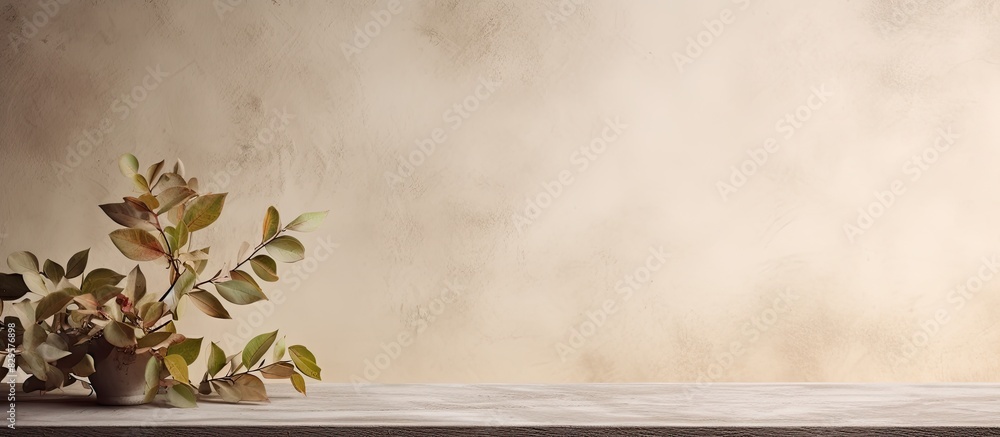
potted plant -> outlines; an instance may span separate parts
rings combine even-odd
[[[227,402],[268,400],[262,378],[288,379],[297,391],[306,394],[304,376],[319,380],[321,371],[313,354],[304,345],[285,346],[285,339],[276,331],[252,337],[242,351],[229,354],[212,341],[209,347],[206,373],[196,385],[188,367],[199,358],[203,338],[189,338],[178,332],[174,324],[192,306],[211,317],[231,319],[223,300],[235,305],[246,305],[268,299],[257,281],[277,282],[278,262],[292,263],[304,260],[304,244],[286,233],[315,231],[326,217],[327,212],[304,213],[282,227],[278,210],[270,206],[265,215],[260,243],[254,245],[244,242],[235,261],[228,261],[211,277],[204,274],[209,262],[210,247],[194,247],[192,236],[216,222],[222,212],[227,194],[199,193],[197,178],[185,179],[183,163],[179,161],[166,173],[162,160],[140,174],[138,160],[128,153],[119,159],[120,172],[131,181],[137,194],[123,198],[123,202],[100,205],[105,214],[122,227],[109,234],[114,245],[130,260],[154,264],[166,271],[167,282],[161,286],[147,285],[146,277],[138,264],[126,275],[104,268],[88,269],[89,249],[74,254],[64,266],[50,260],[40,263],[34,254],[20,251],[7,257],[11,274],[0,274],[0,311],[12,308],[16,314],[3,317],[14,347],[0,353],[7,364],[0,371],[3,378],[13,366],[30,375],[22,384],[23,392],[50,391],[78,382],[94,389],[100,404],[127,405],[149,403],[162,389],[169,404],[179,407],[195,407],[199,395],[217,394]],[[4,306],[2,301],[18,301]]]

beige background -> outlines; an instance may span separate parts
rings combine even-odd
[[[301,211],[330,209],[331,217],[321,230],[304,238],[312,254],[327,239],[339,245],[294,281],[287,279],[269,290],[287,297],[268,318],[253,307],[232,308],[237,324],[190,317],[181,328],[216,341],[280,327],[290,341],[313,348],[329,382],[364,378],[366,360],[384,365],[372,382],[892,381],[1000,381],[999,279],[960,299],[955,287],[989,271],[981,259],[1000,252],[1000,128],[1000,1],[778,1],[589,1],[561,16],[559,2],[407,1],[369,44],[347,58],[343,49],[387,2],[247,1],[225,9],[223,1],[120,2],[74,1],[53,10],[45,2],[0,0],[0,143],[3,147],[0,257],[24,248],[63,262],[78,249],[93,246],[92,262],[125,271],[131,267],[105,237],[115,226],[95,207],[129,192],[114,162],[122,152],[136,153],[143,165],[180,156],[192,174],[231,193],[221,225],[194,238],[233,258],[241,240],[256,238],[265,208],[275,203],[287,219]],[[897,179],[906,189],[865,234],[851,241],[843,229]],[[781,147],[725,201],[716,186],[770,137]],[[401,184],[387,184],[386,175],[438,127],[448,136]],[[617,118],[628,128],[581,173],[572,154],[601,136],[605,118]],[[449,107],[473,94],[482,78],[503,82],[457,130],[445,118]],[[834,94],[786,140],[774,123],[800,106],[821,85]],[[574,181],[520,233],[516,216],[565,170]],[[630,298],[616,292],[616,283],[642,268],[651,249],[662,246],[671,256]],[[961,137],[914,181],[906,166],[948,127]],[[723,31],[679,72],[674,58],[728,8]],[[124,117],[120,101],[157,65],[169,75]],[[617,308],[597,330],[586,322],[609,299]],[[276,122],[275,110],[295,116],[273,138],[263,133]],[[402,332],[414,338],[392,358],[382,354]],[[451,303],[436,301],[449,280],[463,288]],[[110,132],[93,148],[84,139],[103,122]],[[571,343],[574,327],[590,335]]]

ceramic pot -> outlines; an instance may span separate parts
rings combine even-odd
[[[145,404],[145,369],[148,361],[153,355],[148,352],[139,354],[113,346],[102,337],[91,340],[89,352],[94,357],[95,371],[89,378],[97,396],[97,404],[120,406]]]

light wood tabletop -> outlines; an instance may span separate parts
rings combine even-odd
[[[127,426],[134,430],[169,426],[204,427],[269,427],[274,426],[321,427],[455,427],[472,429],[537,428],[561,427],[602,429],[619,428],[679,429],[688,428],[787,428],[1000,427],[1000,384],[747,384],[725,383],[704,385],[686,384],[569,384],[565,385],[449,384],[363,385],[319,383],[308,386],[308,397],[296,393],[286,384],[268,384],[271,400],[266,403],[226,404],[212,397],[203,397],[197,410],[166,407],[161,395],[153,405],[130,407],[101,407],[79,390],[36,396],[23,395],[17,402],[17,428],[92,427]]]

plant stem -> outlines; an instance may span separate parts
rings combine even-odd
[[[170,323],[172,321],[168,321],[150,330],[149,333],[153,333],[164,327]]]
[[[177,275],[173,280],[170,286],[166,292],[159,298],[158,302],[163,302],[164,300],[167,296],[173,289],[180,277],[180,275]]]
[[[255,369],[229,375],[223,377],[208,379],[207,382],[215,381],[231,379],[237,376],[246,375],[251,373],[260,371],[264,368],[280,363],[293,363],[288,360],[283,360],[285,361],[280,361],[266,365],[262,365]]]
[[[238,269],[251,259],[261,250],[268,244],[282,234],[285,230],[283,229],[278,232],[271,238],[257,246],[253,252],[247,256],[247,258],[241,261],[235,266],[231,270],[236,270]],[[216,276],[208,280],[200,282],[195,285],[195,289],[196,288],[208,283],[214,282],[223,272],[220,271],[220,275],[216,275]]]
[[[170,246],[169,240],[166,237],[158,218],[158,216],[154,215],[154,219],[156,220],[156,227],[164,241],[167,247],[167,251],[166,256],[168,257],[168,261],[170,265],[171,285],[169,289],[164,293],[158,301],[162,302],[174,287],[180,276],[179,271],[179,267],[177,264],[178,260],[173,255],[173,250]]]

